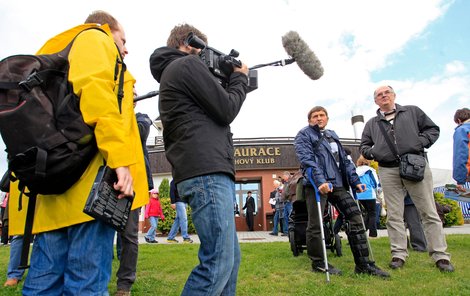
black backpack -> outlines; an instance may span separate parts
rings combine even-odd
[[[73,92],[73,88],[68,79],[69,66],[68,55],[76,36],[63,50],[55,54],[37,55],[16,55],[8,57],[0,61],[0,132],[6,147],[8,166],[7,174],[13,182],[19,180],[18,187],[21,192],[19,206],[21,210],[21,197],[24,193],[30,198],[25,229],[25,236],[31,236],[33,216],[37,194],[60,194],[66,191],[79,180],[98,150],[94,136],[93,128],[89,126],[84,122],[79,105],[79,97]],[[118,101],[120,107],[123,94],[123,75],[125,68],[124,64],[119,79]],[[119,72],[118,62],[116,62],[115,80]],[[101,28],[92,27],[101,31],[106,34]],[[25,243],[29,247],[29,241]]]

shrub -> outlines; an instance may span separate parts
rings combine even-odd
[[[380,216],[380,226],[381,228],[386,229],[387,216]]]
[[[177,212],[171,208],[170,203],[171,205],[170,198],[168,197],[163,197],[165,198],[160,198],[160,202],[162,207],[163,215],[164,213],[165,218],[162,222],[161,219],[158,224],[158,230],[163,234],[168,234],[170,230]]]
[[[464,224],[464,220],[461,208],[457,202],[453,200],[445,198],[443,193],[436,192],[434,195],[435,201],[442,205],[447,205],[451,207],[451,211],[448,213],[444,215],[444,227],[449,227],[455,225],[462,225]]]
[[[169,198],[170,196],[170,188],[169,181],[167,178],[163,178],[161,182],[158,189],[159,190],[159,194],[160,198],[164,197],[165,198]]]

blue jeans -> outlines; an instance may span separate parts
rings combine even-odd
[[[23,242],[23,236],[20,236],[16,235],[10,238],[10,254],[7,273],[7,279],[16,279],[21,280],[25,271],[24,269],[17,269],[20,264],[21,254]]]
[[[380,221],[382,206],[380,203],[376,203],[376,226],[378,230],[380,227]]]
[[[284,225],[283,229],[283,233],[287,234],[288,232],[288,227],[289,217],[292,211],[292,204],[290,201],[286,201],[285,204],[284,210],[284,214],[283,225]]]
[[[189,239],[188,230],[187,218],[186,209],[186,203],[182,202],[177,202],[175,203],[176,209],[176,216],[168,236],[168,239],[174,239],[178,232],[178,229],[181,228],[181,232],[183,239]]]
[[[150,224],[151,226],[148,231],[145,237],[151,241],[155,240],[156,231],[158,223],[158,217],[154,216],[150,216],[152,217],[149,217]]]
[[[30,262],[31,266],[28,272],[23,288],[23,295],[108,295],[108,288],[112,267],[114,229],[102,222],[96,220],[61,229],[37,234],[34,240]]]
[[[230,176],[225,174],[211,174],[184,180],[176,185],[181,198],[188,201],[192,211],[192,219],[201,242],[198,254],[200,264],[193,269],[182,291],[182,295],[235,295],[237,278],[240,262],[240,251],[235,226],[233,211],[233,198],[235,194],[235,187],[234,182]]]
[[[279,214],[280,210],[276,210],[274,216],[273,221],[273,225],[274,223],[272,233],[276,234],[277,236],[278,232],[279,216]],[[282,225],[281,227],[281,232],[282,230]]]

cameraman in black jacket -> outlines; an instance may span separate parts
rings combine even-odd
[[[248,85],[248,68],[244,63],[240,68],[234,67],[225,90],[199,56],[201,49],[194,48],[185,42],[190,31],[207,44],[207,37],[197,29],[187,24],[182,24],[173,28],[167,41],[167,47],[157,48],[150,58],[150,66],[153,77],[160,83],[159,111],[164,129],[163,133],[166,155],[173,168],[173,175],[180,197],[189,203],[192,209],[192,219],[201,242],[199,253],[200,264],[194,268],[185,285],[181,295],[235,295],[237,278],[240,261],[240,254],[233,213],[235,190],[234,181],[235,177],[234,152],[230,123],[235,119],[245,99]]]

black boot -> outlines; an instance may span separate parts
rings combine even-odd
[[[312,270],[313,272],[326,273],[325,265],[324,261],[313,261],[312,264]],[[341,275],[342,273],[342,271],[336,268],[330,264],[328,262],[328,270],[329,274],[334,275]]]
[[[355,270],[355,274],[367,274],[384,278],[390,277],[390,275],[386,272],[377,267],[374,262],[369,260],[369,248],[365,231],[361,230],[363,231],[353,232],[352,231],[348,233],[348,239],[350,243],[350,247],[353,254],[356,265]]]
[[[366,274],[380,277],[384,278],[388,278],[390,277],[389,273],[385,272],[375,265],[376,264],[372,262],[367,264],[361,265],[356,265],[355,269],[355,273],[358,274]]]

